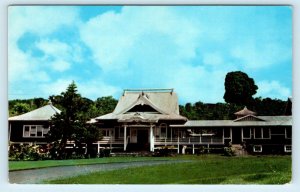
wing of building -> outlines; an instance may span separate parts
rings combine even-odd
[[[53,106],[51,102],[48,103],[48,104],[44,106],[24,114],[16,116],[11,117],[10,116],[8,120],[9,122],[9,141],[16,144],[29,144],[33,143],[38,144],[46,144],[45,136],[46,136],[50,128],[49,125],[49,121],[53,115],[54,115],[61,112],[60,110]]]
[[[138,90],[125,90],[113,112],[93,119],[90,121],[96,124],[103,130],[104,136],[103,140],[97,143],[98,148],[110,148],[114,151],[128,151],[143,150],[154,151],[166,147],[174,150],[178,153],[195,153],[204,147],[207,151],[222,151],[224,146],[233,145],[237,150],[258,153],[287,153],[291,152],[291,141],[292,119],[292,115],[280,116],[259,116],[254,112],[246,108],[235,113],[237,119],[231,120],[189,120],[179,114],[179,108],[177,95],[173,89],[142,89]]]

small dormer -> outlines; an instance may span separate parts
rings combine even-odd
[[[250,115],[255,116],[256,114],[257,113],[252,111],[248,109],[247,108],[245,105],[244,109],[241,110],[235,113],[233,114],[235,114],[237,119],[240,119],[238,118],[244,117]]]
[[[265,120],[261,118],[256,116],[256,112],[250,111],[252,110],[247,109],[246,105],[243,109],[233,114],[237,115],[236,116],[236,120],[235,118],[234,122],[247,121],[265,121]]]

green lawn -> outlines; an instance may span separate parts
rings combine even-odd
[[[79,165],[98,164],[103,163],[107,163],[128,162],[134,161],[161,160],[167,160],[171,158],[159,157],[110,157],[108,158],[101,158],[85,159],[65,160],[53,160],[33,161],[9,161],[9,169],[10,171],[27,169],[32,169],[48,167],[64,166]]]
[[[71,178],[61,179],[47,182],[47,183],[58,184],[130,184],[282,184],[290,182],[291,178],[291,156],[265,156],[257,157],[253,156],[243,157],[225,157],[216,155],[190,156],[179,156],[174,158],[194,160],[196,161],[185,163],[177,163],[164,165],[148,166],[134,168],[130,168],[111,171],[97,172],[86,175],[79,176]]]

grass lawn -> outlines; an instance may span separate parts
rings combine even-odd
[[[114,163],[123,162],[140,161],[167,160],[171,158],[159,157],[110,157],[108,158],[101,158],[85,159],[65,160],[53,160],[33,161],[9,161],[9,170],[12,171],[17,170],[32,169],[48,167],[64,166],[79,165],[97,164],[104,163]]]
[[[163,165],[148,166],[123,169],[118,170],[92,173],[87,175],[83,175],[70,178],[49,181],[46,183],[59,184],[131,184],[282,184],[290,182],[291,178],[291,156],[264,156],[258,157],[254,156],[242,157],[226,157],[215,155],[193,156],[186,155],[175,157],[177,159],[185,159],[194,160],[196,161],[185,163],[178,163]]]

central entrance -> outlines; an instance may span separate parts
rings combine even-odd
[[[242,143],[241,132],[241,128],[237,127],[233,127],[235,128],[232,128],[232,144],[240,144]]]
[[[138,129],[137,132],[137,144],[139,149],[142,150],[148,150],[149,148],[149,134],[147,129]]]

